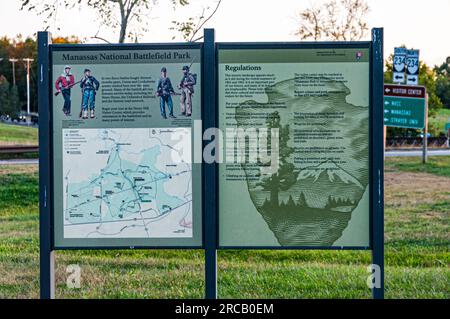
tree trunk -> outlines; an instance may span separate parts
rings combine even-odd
[[[124,43],[126,35],[127,23],[128,22],[127,19],[126,15],[125,8],[123,1],[119,1],[120,12],[121,16],[120,31],[119,39],[119,43]]]
[[[270,204],[275,207],[278,207],[279,205],[279,186],[278,188],[279,183],[279,179],[278,174],[273,174],[271,179],[270,198]]]
[[[119,43],[123,43],[125,42],[126,32],[126,24],[121,24],[120,34],[119,39]]]

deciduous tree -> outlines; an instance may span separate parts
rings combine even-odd
[[[445,108],[450,108],[450,65],[446,62],[445,62],[439,66],[436,66],[434,69],[437,75],[436,86],[436,95],[441,99],[442,103]]]
[[[47,29],[50,27],[60,8],[71,9],[90,10],[94,11],[99,20],[99,24],[117,31],[119,43],[124,43],[127,39],[137,41],[138,37],[150,30],[150,13],[158,4],[171,6],[174,8],[186,6],[190,5],[190,0],[20,0],[22,3],[22,10],[34,11],[45,17],[44,21]],[[207,16],[205,10],[200,17],[194,18],[190,18],[184,22],[179,22],[175,25],[175,29],[181,32],[187,40],[194,37],[201,28],[214,14],[220,4],[220,0],[213,12]],[[91,36],[94,38],[109,42],[109,41],[100,35],[100,30]]]
[[[320,5],[311,7],[304,10],[299,13],[299,26],[295,34],[303,40],[330,40],[341,41],[360,40],[367,35],[369,29],[366,21],[366,17],[369,11],[369,7],[366,0],[328,0]]]
[[[213,6],[207,6],[202,8],[201,14],[196,17],[190,17],[185,21],[178,21],[176,20],[172,21],[173,27],[172,25],[171,30],[175,30],[181,33],[185,41],[194,41],[198,40],[202,38],[202,36],[198,36],[199,32],[203,27],[215,14],[219,8],[221,4],[222,0],[217,0]],[[176,38],[174,36],[172,39]]]

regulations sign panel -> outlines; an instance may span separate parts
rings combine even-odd
[[[202,246],[201,165],[192,162],[194,134],[193,125],[194,119],[201,119],[201,45],[189,46],[153,46],[149,45],[127,46],[52,46],[51,57],[52,65],[51,78],[53,98],[51,116],[52,129],[54,204],[53,210],[54,244],[56,248],[109,247],[137,247]]]
[[[285,46],[218,44],[218,103],[219,127],[225,135],[225,155],[219,167],[219,246],[227,247],[368,247],[370,243],[370,209],[369,162],[370,134],[369,130],[370,112],[370,44],[348,45]]]
[[[425,102],[426,91],[425,87],[419,86],[391,85],[384,85],[384,125],[389,126],[419,129],[423,129],[425,121]]]

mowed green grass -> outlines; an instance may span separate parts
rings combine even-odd
[[[418,172],[411,162],[412,173],[404,166],[398,169],[401,162],[408,159],[387,158],[385,227],[386,251],[386,298],[450,298],[449,212],[450,208],[450,177],[442,170],[434,170],[433,174]],[[370,263],[370,251],[230,251],[219,251],[218,293],[220,298],[371,298],[371,291],[366,285],[367,273],[366,268]],[[56,251],[56,297],[61,298],[202,298],[204,291],[204,253],[200,250],[115,250],[111,251]],[[0,170],[0,298],[37,298],[39,289],[38,189],[36,168],[31,166],[2,166]],[[69,289],[66,285],[66,266],[77,263],[81,268],[81,289]],[[450,166],[450,158],[445,158],[445,162]]]
[[[38,128],[34,127],[23,126],[0,123],[0,145],[4,144],[13,145],[38,145]]]
[[[397,170],[403,172],[427,173],[441,176],[450,177],[450,162],[449,157],[445,156],[435,156],[433,157],[428,157],[427,164],[425,165],[422,164],[422,157],[386,157],[386,171]]]

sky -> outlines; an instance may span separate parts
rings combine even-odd
[[[370,11],[367,17],[369,27],[383,27],[385,36],[385,57],[392,53],[394,47],[404,44],[409,48],[420,49],[420,58],[431,66],[443,63],[450,54],[450,43],[449,39],[450,23],[449,15],[450,9],[450,0],[368,0]],[[296,25],[298,25],[298,11],[319,4],[322,0],[222,0],[221,6],[212,20],[204,26],[216,29],[216,40],[221,42],[298,41],[295,35]],[[138,42],[169,42],[182,40],[178,34],[170,29],[172,20],[183,20],[192,15],[198,15],[207,4],[214,4],[214,0],[191,0],[192,5],[188,8],[173,10],[169,0],[159,0],[159,5],[149,14],[150,30]],[[99,31],[98,35],[108,39],[112,42],[117,41],[117,33],[99,25],[96,21],[94,14],[85,9],[81,11],[76,10],[66,11],[61,9],[50,30],[54,36],[76,35],[88,43],[94,43],[99,41],[91,38]],[[43,19],[34,12],[19,11],[21,0],[0,0],[0,36],[14,37],[18,34],[25,36],[33,35],[36,31],[44,29]],[[172,40],[172,36],[177,36],[177,40]]]

